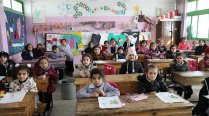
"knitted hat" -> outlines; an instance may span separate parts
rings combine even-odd
[[[135,56],[135,60],[138,59],[137,53],[136,52],[134,48],[135,47],[130,47],[128,50],[127,57],[126,55],[127,59],[129,59],[129,55],[134,55]]]
[[[208,46],[205,50],[205,55],[209,53],[209,48]]]

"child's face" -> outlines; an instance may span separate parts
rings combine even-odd
[[[162,46],[164,45],[164,43],[161,39],[161,41],[159,41],[159,45]]]
[[[115,41],[113,40],[111,40],[111,45],[115,45]]]
[[[101,54],[100,53],[100,47],[99,49],[98,47],[94,49],[94,53],[97,55]]]
[[[156,81],[155,80],[157,76],[158,72],[159,71],[155,68],[151,69],[149,69],[147,73],[147,78],[152,81]]]
[[[93,74],[92,78],[92,82],[94,85],[95,86],[100,86],[103,82],[102,76],[101,78],[99,74]]]
[[[19,70],[17,74],[17,79],[21,81],[25,81],[29,75],[27,71],[25,70]]]
[[[42,49],[43,48],[42,45],[38,45],[37,48],[38,49]]]
[[[182,63],[183,61],[183,56],[177,56],[176,59],[177,63]]]
[[[55,48],[57,49],[53,49],[54,54],[55,53],[58,53],[59,52],[59,48]]]
[[[121,54],[123,53],[123,50],[121,49],[119,49],[118,53]]]
[[[182,43],[186,43],[186,39],[184,39],[183,38]]]
[[[63,40],[62,42],[61,40],[61,44],[62,46],[66,46],[67,42]]]
[[[89,47],[92,48],[94,47],[94,44],[92,43],[91,42]]]
[[[155,50],[157,46],[155,45],[151,45],[151,50]]]
[[[1,56],[0,59],[0,63],[5,64],[6,64],[7,60],[8,60],[7,57]]]
[[[48,61],[46,59],[42,59],[41,61],[40,59],[39,65],[41,68],[42,69],[47,69],[48,65]]]
[[[134,54],[130,54],[129,56],[129,60],[132,61],[136,60],[135,59],[134,57],[136,56]]]
[[[172,47],[171,50],[172,52],[176,52],[176,47]]]
[[[146,46],[146,43],[142,43],[142,46]]]
[[[200,41],[199,44],[200,46],[204,46],[205,45],[204,41]]]
[[[27,48],[28,51],[32,51],[33,47],[32,45],[28,45]]]
[[[108,42],[104,42],[106,43],[103,45],[107,47],[109,45]]]
[[[88,57],[84,57],[82,61],[82,62],[84,66],[88,66],[91,62],[90,58]]]

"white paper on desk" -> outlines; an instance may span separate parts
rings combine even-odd
[[[119,108],[123,107],[123,105],[120,100],[118,96],[115,96],[111,97],[98,97],[99,107],[103,109],[106,108]]]
[[[179,96],[173,93],[165,92],[161,92],[159,93],[154,94],[162,101],[165,103],[170,103],[183,102],[188,102]]]
[[[205,95],[206,98],[209,99],[209,95]]]
[[[105,61],[100,60],[98,61],[94,61],[94,63],[99,64],[104,63],[108,63]]]
[[[4,97],[0,99],[0,103],[11,103],[18,102],[22,102],[23,99],[26,93],[25,91],[17,91],[13,93],[6,93]]]
[[[127,60],[125,59],[118,59],[118,62],[125,62]]]
[[[0,81],[6,77],[4,76],[0,76]]]

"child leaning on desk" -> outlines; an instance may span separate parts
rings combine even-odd
[[[119,96],[120,94],[119,90],[116,88],[110,85],[109,83],[105,82],[104,78],[104,74],[103,74],[102,70],[101,70],[97,68],[96,68],[92,70],[90,75],[91,79],[91,83],[89,84],[88,84],[77,92],[77,98],[88,98],[92,97],[107,96],[107,97],[114,96]]]
[[[36,77],[40,79],[46,79],[44,78],[49,77],[48,80],[49,78],[49,83],[46,94],[44,94],[45,95],[44,98],[45,96],[45,101],[47,104],[46,110],[49,110],[50,108],[50,104],[52,100],[52,94],[56,89],[56,84],[58,77],[57,71],[55,70],[54,66],[50,66],[48,62],[48,58],[45,56],[43,56],[39,58],[33,69],[33,72],[35,76]],[[44,102],[42,97],[43,97],[43,95],[41,92],[37,93],[39,94],[39,100],[42,102]]]
[[[146,68],[145,67],[145,72],[141,77],[140,75],[137,77],[139,81],[139,87],[138,91],[140,94],[143,93],[151,93],[155,94],[157,92],[167,92],[168,90],[168,88],[164,82],[162,82],[162,78],[159,76],[158,71],[158,67],[153,64],[148,64]]]
[[[173,74],[175,72],[184,72],[188,71],[188,65],[186,61],[184,59],[185,55],[182,53],[176,53],[176,54],[175,58],[173,62],[171,62],[170,67],[171,74]],[[193,93],[193,91],[191,87],[192,86],[185,86],[182,88],[183,87],[174,88],[176,89],[178,94],[181,95],[182,95],[183,89],[184,91],[184,97],[185,99],[189,99]]]
[[[205,51],[205,56],[199,63],[199,70],[205,71],[209,71],[209,47],[207,47]]]
[[[82,61],[81,59],[82,64],[74,65],[74,68],[73,77],[84,77],[82,78],[86,77],[90,77],[90,71],[96,68],[97,67],[93,65],[93,59],[91,55],[87,53],[82,55]]]

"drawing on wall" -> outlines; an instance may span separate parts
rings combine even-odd
[[[113,21],[107,21],[109,22],[103,21],[89,21],[87,22],[81,22],[79,23],[83,26],[87,25],[92,27],[97,30],[107,30],[111,29],[115,27],[115,22]]]
[[[139,41],[144,40],[151,40],[151,32],[140,32],[139,35]]]
[[[46,21],[46,16],[45,7],[43,6],[32,6],[32,13],[33,23],[45,23]]]
[[[119,34],[109,33],[108,38],[109,43],[111,39],[114,38],[118,44],[118,46],[123,46],[123,44],[126,40],[126,35],[122,34]]]
[[[134,47],[137,48],[139,43],[139,32],[122,32],[125,36],[126,34],[126,38],[129,38],[132,44],[136,46]]]
[[[57,7],[61,16],[74,16],[72,17],[76,19],[82,16],[86,12],[90,14],[93,14],[99,11],[106,11],[112,13],[116,15],[125,15],[127,11],[127,7],[126,3],[122,2],[116,2],[116,6],[119,8],[113,7],[108,6],[110,5],[104,5],[96,7],[92,7],[86,3],[84,2],[80,2],[74,3],[74,5],[71,4],[67,2],[63,2],[63,3],[57,5]]]

